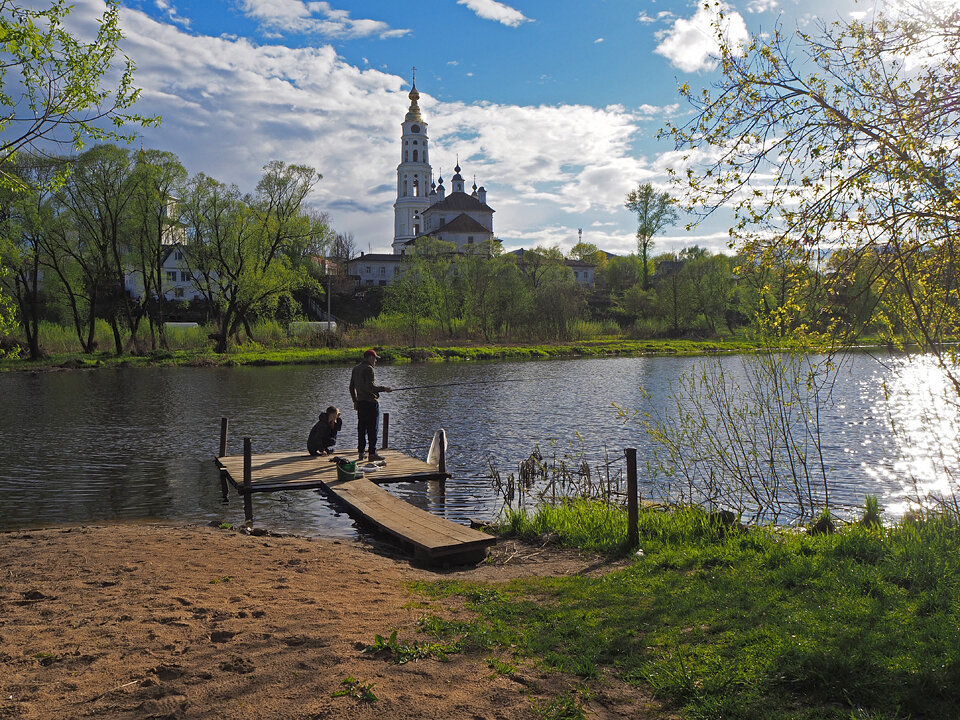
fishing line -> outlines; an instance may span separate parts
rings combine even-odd
[[[416,389],[436,388],[467,385],[488,384],[492,384],[512,382],[523,382],[538,381],[543,378],[520,378],[518,379],[484,380],[458,382],[412,386],[393,388],[392,392]]]

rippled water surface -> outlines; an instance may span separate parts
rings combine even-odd
[[[3,500],[0,528],[129,519],[242,521],[242,504],[234,493],[226,507],[220,501],[218,474],[212,459],[218,447],[220,416],[230,417],[229,453],[240,453],[242,436],[251,436],[255,453],[301,449],[316,415],[330,403],[342,407],[345,421],[339,444],[355,444],[355,421],[347,389],[349,367],[276,367],[272,368],[165,368],[7,374],[0,376],[0,496]],[[426,509],[456,521],[495,516],[500,506],[487,478],[490,460],[506,475],[538,444],[563,450],[582,441],[593,457],[637,446],[641,460],[650,453],[648,441],[638,425],[620,421],[612,404],[663,413],[671,384],[700,359],[659,357],[568,360],[493,364],[422,364],[377,367],[378,382],[396,387],[444,385],[384,394],[381,408],[390,414],[390,446],[423,457],[436,428],[446,428],[449,439],[448,468],[454,475],[443,493],[428,483],[398,485],[391,490]],[[832,403],[821,416],[825,460],[835,479],[833,499],[859,505],[865,494],[877,494],[888,508],[897,508],[904,495],[903,480],[910,473],[937,484],[934,456],[943,449],[937,434],[917,419],[932,401],[921,399],[922,387],[938,388],[942,381],[935,367],[923,358],[876,359],[864,354],[844,362],[832,391]],[[257,523],[283,531],[346,537],[356,533],[351,522],[315,491],[254,495]],[[890,417],[901,419],[908,431],[916,426],[908,453],[899,452],[890,430]],[[740,357],[723,359],[728,374],[743,372]],[[939,426],[945,438],[953,427],[946,421]]]

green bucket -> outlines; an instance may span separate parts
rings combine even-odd
[[[337,476],[339,481],[345,481],[354,480],[357,475],[357,465],[356,461],[349,460],[342,458],[337,461]]]

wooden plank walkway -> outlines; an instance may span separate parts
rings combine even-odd
[[[355,480],[342,481],[337,478],[336,465],[327,457],[317,457],[302,453],[273,453],[251,456],[251,493],[320,488],[340,502],[353,514],[413,547],[418,559],[455,564],[477,562],[485,557],[487,548],[495,542],[495,538],[419,509],[378,486],[382,483],[446,479],[447,475],[436,467],[391,449],[381,449],[377,451],[386,461],[386,466]],[[243,494],[243,459],[241,455],[220,457],[217,461],[231,483]],[[357,453],[344,452],[342,456],[353,459]]]
[[[336,465],[329,456],[312,456],[304,452],[285,452],[252,455],[251,492],[271,492],[281,490],[324,488],[337,478]],[[431,465],[392,449],[381,449],[377,451],[386,461],[386,466],[369,473],[368,479],[380,483],[432,480],[443,480],[450,476]],[[243,455],[217,457],[217,462],[227,471],[232,482],[239,488],[243,481]],[[357,452],[353,450],[332,456],[356,460]],[[363,470],[363,464],[358,462],[358,469]]]

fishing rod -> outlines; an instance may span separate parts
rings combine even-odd
[[[513,382],[524,382],[541,379],[539,378],[532,378],[530,379],[522,378],[516,379],[488,380],[469,381],[412,386],[393,388],[392,392],[416,389],[447,387],[465,385],[489,384]]]

